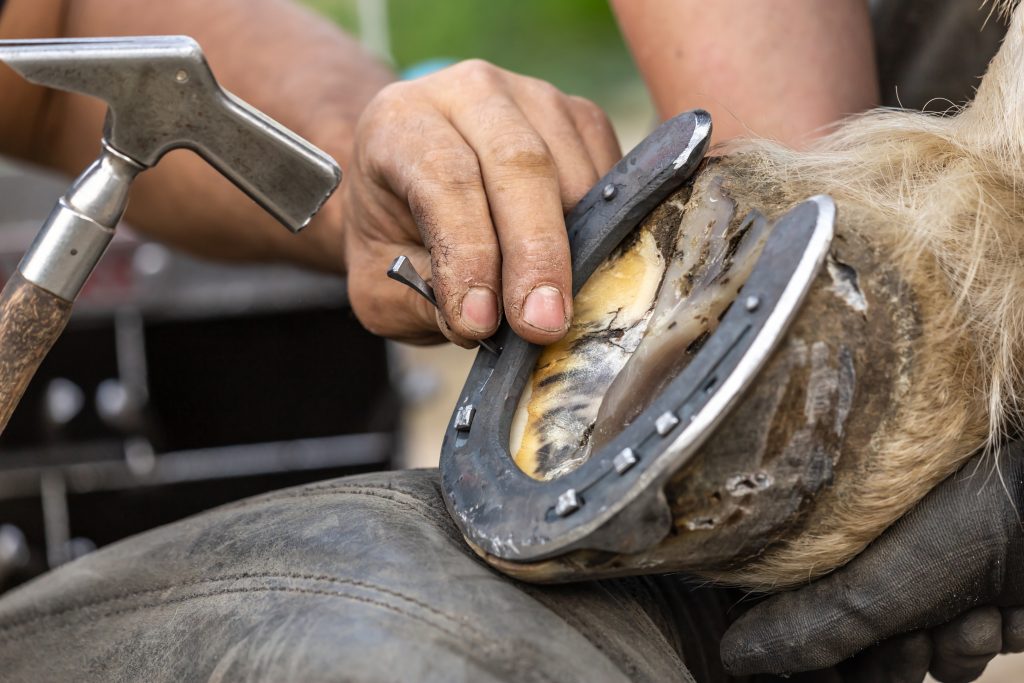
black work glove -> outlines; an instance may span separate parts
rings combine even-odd
[[[998,472],[994,456],[977,456],[935,490],[848,565],[806,587],[769,598],[737,619],[722,639],[721,652],[726,669],[734,675],[795,673],[839,667],[812,680],[919,683],[927,671],[944,683],[975,680],[995,654],[1024,651],[1024,608],[1024,574],[1024,526],[1020,512],[1024,506],[1024,448],[1017,442],[1000,454]]]

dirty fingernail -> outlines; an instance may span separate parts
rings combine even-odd
[[[565,328],[565,314],[563,298],[559,290],[551,286],[544,285],[536,288],[527,296],[524,307],[523,314],[524,321],[531,326],[547,332],[559,332]]]
[[[461,314],[462,320],[466,327],[475,332],[482,333],[490,332],[498,323],[498,312],[497,299],[494,292],[484,287],[471,287],[462,300]]]

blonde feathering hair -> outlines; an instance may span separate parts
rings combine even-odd
[[[822,525],[768,550],[754,565],[718,578],[769,591],[810,579],[848,561],[975,452],[986,448],[998,464],[999,444],[1021,430],[1024,405],[1024,11],[1017,11],[1017,0],[999,0],[984,7],[1009,23],[1008,33],[969,105],[940,115],[889,109],[875,110],[849,119],[807,151],[795,151],[769,141],[750,140],[732,144],[728,164],[741,169],[745,181],[762,185],[752,191],[792,204],[814,194],[828,193],[837,201],[839,228],[858,230],[883,246],[909,277],[918,297],[931,303],[922,358],[934,366],[917,370],[920,389],[895,411],[903,411],[910,427],[876,445],[878,462],[829,502],[829,516]]]

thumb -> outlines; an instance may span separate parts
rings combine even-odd
[[[1012,506],[996,476],[989,478],[971,462],[928,495],[922,502],[846,566],[806,587],[769,598],[744,614],[727,631],[721,643],[722,662],[732,675],[777,674],[815,670],[833,666],[874,644],[903,633],[936,626],[977,605],[992,602],[1000,593],[1000,564],[1008,547],[1006,509]]]

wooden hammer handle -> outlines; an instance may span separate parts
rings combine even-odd
[[[10,417],[39,366],[64,328],[70,316],[72,304],[24,279],[18,271],[8,281],[0,294],[0,434],[5,429]]]

